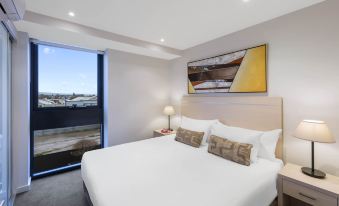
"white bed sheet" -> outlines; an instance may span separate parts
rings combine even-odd
[[[282,160],[273,161],[261,159],[248,167],[224,159],[208,153],[206,147],[194,148],[175,141],[173,135],[160,137],[116,146],[85,153],[82,160],[82,176],[94,206],[219,206],[267,206],[273,201],[277,194],[276,186],[277,174],[283,165]]]

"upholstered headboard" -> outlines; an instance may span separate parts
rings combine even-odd
[[[222,122],[227,125],[257,130],[265,131],[283,128],[282,102],[282,98],[278,97],[221,97],[199,96],[184,96],[181,105],[181,114],[185,116],[200,119],[218,119]],[[283,136],[281,136],[278,142],[276,150],[276,157],[283,160]]]

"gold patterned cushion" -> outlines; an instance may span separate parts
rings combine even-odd
[[[204,134],[204,132],[199,132],[187,130],[180,127],[181,128],[178,128],[176,135],[175,140],[185,144],[187,144],[194,147],[199,147],[202,141]]]
[[[217,155],[226,159],[229,160],[236,162],[243,165],[249,166],[251,162],[250,155],[251,157],[251,150],[253,146],[254,145],[235,142],[213,135],[211,135],[209,139],[208,152]]]

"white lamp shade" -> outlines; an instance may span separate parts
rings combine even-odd
[[[322,121],[310,120],[303,120],[299,125],[295,131],[294,134],[295,137],[305,140],[322,143],[335,143],[335,140],[330,131],[326,123]]]
[[[163,111],[164,114],[167,115],[174,115],[175,114],[175,110],[174,110],[173,106],[166,106]]]

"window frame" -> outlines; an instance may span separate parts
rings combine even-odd
[[[31,38],[30,43],[30,69],[31,67],[30,76],[30,173],[32,178],[34,179],[62,172],[80,168],[80,163],[73,164],[39,173],[34,173],[34,130],[41,130],[65,127],[78,126],[93,124],[101,124],[101,129],[100,148],[104,148],[105,143],[104,140],[104,114],[103,110],[104,94],[103,90],[104,88],[104,52],[84,49],[75,47],[39,41]],[[43,45],[56,47],[75,50],[91,52],[97,54],[97,106],[75,107],[38,107],[38,100],[39,96],[38,85],[39,80],[38,69],[38,59],[39,61],[38,48],[39,45]]]
[[[62,45],[43,42],[32,41],[30,42],[31,58],[31,103],[33,111],[52,111],[59,110],[57,111],[64,110],[75,110],[98,109],[103,109],[103,67],[104,63],[103,56],[102,52],[97,52],[89,50],[82,49],[74,47]],[[39,54],[38,49],[39,45],[42,45],[55,47],[74,50],[91,52],[97,54],[97,106],[75,107],[71,106],[51,107],[38,107],[39,91]]]

